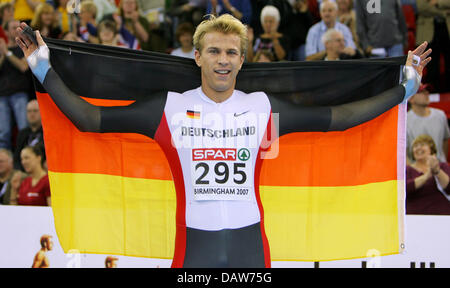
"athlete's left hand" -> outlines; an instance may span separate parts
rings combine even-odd
[[[432,50],[431,49],[425,50],[429,44],[425,41],[413,51],[408,51],[408,55],[407,60],[405,65],[407,66],[411,66],[416,70],[420,77],[422,77],[422,74],[423,70],[427,64],[431,61],[431,57],[427,57],[431,54]],[[420,62],[418,65],[414,65],[414,55],[420,57]]]

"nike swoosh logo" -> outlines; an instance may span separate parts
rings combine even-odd
[[[238,117],[245,114],[249,112],[251,110],[247,110],[247,111],[240,113],[234,113],[234,117]]]

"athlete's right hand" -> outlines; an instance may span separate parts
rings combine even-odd
[[[25,56],[26,57],[30,56],[38,47],[27,35],[23,33],[24,29],[25,29],[29,26],[25,23],[23,21],[17,29],[17,33],[16,42],[22,50]],[[39,32],[40,31],[35,31],[36,36],[39,46],[46,46],[46,45],[41,36]]]
[[[20,27],[17,28],[17,36],[15,40],[19,46],[22,50],[27,60],[29,66],[33,73],[41,83],[43,83],[46,75],[51,66],[49,60],[50,53],[48,48],[41,36],[39,31],[34,31],[38,45],[36,45],[24,31],[26,29],[30,29],[26,23],[21,23]]]

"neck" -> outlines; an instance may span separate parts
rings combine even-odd
[[[34,132],[35,132],[39,130],[41,126],[41,123],[32,123],[34,124],[29,124],[29,126],[33,133]]]
[[[335,51],[327,51],[326,58],[328,60],[339,60],[339,53],[333,52]]]
[[[30,173],[30,175],[32,178],[33,179],[39,179],[43,176],[45,175],[45,171],[39,166],[39,167],[35,169],[35,170]]]
[[[217,103],[220,103],[225,101],[233,94],[234,90],[234,86],[233,84],[233,89],[230,89],[226,91],[220,92],[214,90],[207,86],[202,84],[202,90],[205,95],[212,100]]]
[[[414,103],[411,107],[414,112],[415,113],[420,116],[428,116],[430,112],[430,110],[428,106],[418,105],[414,105]]]
[[[335,24],[335,21],[331,22],[328,23],[324,22],[324,23],[328,29],[333,28],[334,28]]]
[[[415,163],[413,164],[417,167],[415,168],[421,168],[419,169],[423,170],[428,167],[427,161],[426,157],[425,159],[417,159]]]

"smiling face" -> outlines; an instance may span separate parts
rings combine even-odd
[[[205,34],[202,40],[201,51],[195,50],[195,60],[197,64],[201,69],[202,81],[202,87],[203,91],[206,95],[214,100],[221,98],[224,100],[230,96],[234,89],[236,81],[236,77],[244,61],[244,55],[240,49],[241,45],[239,36],[235,34],[226,34],[219,32],[210,32]]]
[[[412,148],[414,158],[416,161],[425,160],[430,156],[432,155],[431,149],[429,145],[427,143],[423,142],[418,142],[417,144],[416,142]]]
[[[29,173],[30,174],[31,173],[40,167],[41,163],[41,156],[36,155],[30,148],[24,148],[21,152],[21,162],[24,168],[25,172]]]

